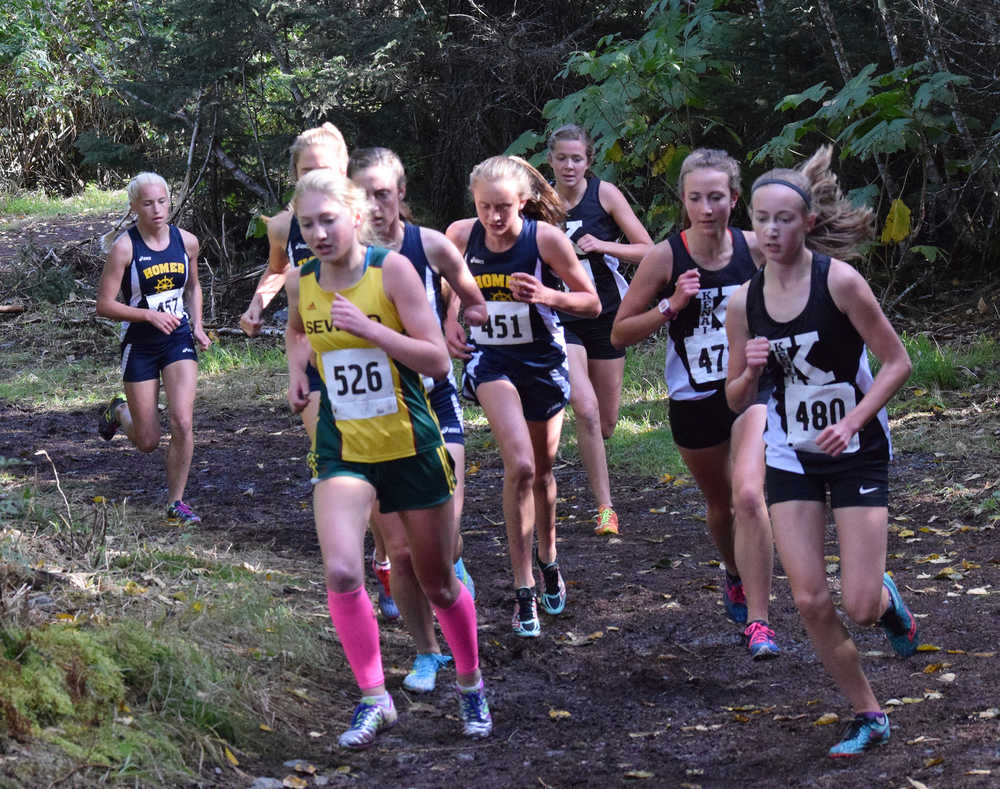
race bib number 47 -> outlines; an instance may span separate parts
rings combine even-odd
[[[706,332],[697,331],[691,336],[685,338],[684,342],[691,378],[695,383],[703,384],[725,379],[728,362],[728,344],[725,330],[720,329]]]
[[[789,445],[797,450],[818,453],[823,452],[815,443],[816,439],[825,428],[838,422],[856,406],[855,389],[848,383],[832,383],[819,386],[793,384],[785,386],[785,412]],[[844,453],[858,452],[860,441],[857,433],[852,436]]]
[[[324,352],[321,357],[327,392],[335,419],[340,420],[366,419],[398,412],[398,406],[390,362],[385,352],[377,348],[355,348]]]
[[[530,305],[522,302],[487,301],[488,319],[482,326],[470,327],[470,336],[478,345],[510,345],[532,343],[534,338],[530,318]]]

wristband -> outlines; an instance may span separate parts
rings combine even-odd
[[[665,317],[668,322],[673,320],[678,316],[678,312],[671,307],[668,299],[663,299],[658,303],[657,308],[661,314]]]

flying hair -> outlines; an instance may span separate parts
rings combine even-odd
[[[405,192],[406,182],[405,168],[399,156],[393,150],[383,147],[367,147],[353,150],[348,160],[347,171],[348,177],[352,179],[362,171],[371,167],[380,166],[388,167],[396,177],[397,188]],[[400,215],[406,222],[412,222],[412,213],[409,207],[404,201],[400,201],[399,208]]]
[[[739,163],[725,151],[720,149],[698,148],[691,152],[682,163],[678,179],[678,193],[681,198],[681,227],[686,228],[692,225],[683,202],[685,176],[698,169],[711,169],[727,174],[730,192],[734,195],[741,194],[741,177]]]
[[[521,157],[500,155],[484,160],[474,167],[470,175],[469,184],[470,192],[474,193],[477,183],[481,181],[494,182],[502,180],[510,180],[515,184],[519,198],[526,200],[525,206],[522,212],[524,216],[559,226],[565,221],[566,213],[562,207],[560,198],[554,189],[540,172]]]
[[[816,217],[813,229],[806,235],[805,244],[809,249],[843,260],[857,259],[863,256],[859,248],[862,243],[874,237],[874,213],[869,206],[854,207],[841,190],[837,177],[831,169],[832,146],[827,145],[820,148],[806,161],[794,169],[778,168],[769,171],[755,180],[751,192],[769,183],[782,183],[795,191],[810,196],[808,202],[803,196],[803,213],[813,213]]]
[[[348,149],[342,133],[335,125],[327,121],[322,126],[311,128],[298,135],[290,147],[290,175],[294,181],[297,177],[297,167],[299,159],[303,150],[316,146],[329,146],[337,158],[340,172],[346,172],[348,157]]]
[[[126,188],[126,192],[129,200],[130,212],[119,223],[115,228],[101,236],[100,246],[103,253],[109,253],[116,240],[136,222],[135,217],[131,207],[138,201],[142,187],[149,185],[157,185],[162,186],[169,202],[170,198],[170,187],[163,177],[153,172],[145,171],[137,174],[131,179]],[[120,229],[123,222],[127,222],[128,226],[124,230]]]

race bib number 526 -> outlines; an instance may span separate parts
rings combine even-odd
[[[397,412],[398,406],[390,362],[385,352],[377,348],[354,348],[326,352],[321,355],[326,386],[334,417],[339,420],[367,419]]]

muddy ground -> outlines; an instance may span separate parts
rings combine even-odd
[[[544,618],[542,638],[527,641],[512,636],[510,576],[500,509],[501,465],[495,450],[473,451],[463,523],[466,561],[477,582],[481,660],[495,723],[494,736],[478,743],[461,739],[447,670],[429,696],[409,695],[400,687],[413,653],[399,623],[383,624],[382,645],[389,686],[400,712],[400,723],[365,754],[339,751],[335,738],[348,721],[358,693],[337,644],[320,659],[330,667],[328,686],[312,686],[298,713],[282,722],[302,733],[299,756],[319,768],[307,785],[410,787],[550,787],[639,785],[674,787],[984,787],[1000,785],[1000,553],[994,508],[975,505],[995,498],[1000,478],[995,440],[977,448],[942,440],[933,451],[901,453],[892,468],[891,528],[888,566],[919,619],[923,642],[936,648],[903,661],[893,654],[881,630],[851,628],[877,696],[891,710],[892,742],[861,759],[833,762],[824,755],[844,724],[816,725],[823,714],[851,715],[806,640],[778,563],[770,618],[783,652],[776,661],[752,662],[741,640],[741,629],[726,618],[720,600],[721,571],[705,532],[702,501],[696,487],[613,473],[613,492],[623,531],[616,539],[592,534],[592,502],[582,469],[568,462],[559,463],[559,554],[570,596],[564,615]],[[311,518],[304,432],[289,413],[234,404],[223,407],[199,403],[195,415],[196,451],[187,498],[205,520],[194,539],[238,557],[241,551],[315,578],[313,589],[289,588],[290,603],[322,610],[320,556]],[[45,448],[65,484],[77,480],[140,508],[163,506],[163,445],[153,456],[139,457],[121,436],[108,445],[94,434],[94,412],[33,411],[0,402],[0,456],[30,461],[41,481],[52,480],[49,462],[33,453]],[[242,761],[243,776],[206,767],[202,786],[247,786],[258,776],[281,778],[290,772],[279,760]],[[994,410],[981,408],[967,429],[996,434]],[[82,774],[59,785],[89,785]],[[837,584],[836,561],[830,559],[830,583]],[[830,531],[827,555],[839,553]],[[944,423],[954,418],[946,410],[933,418]]]
[[[1000,771],[997,595],[1000,590],[1000,550],[989,514],[956,513],[936,492],[967,479],[996,485],[996,459],[904,454],[894,466],[889,566],[919,619],[924,642],[941,648],[903,661],[892,654],[881,631],[852,629],[879,699],[892,704],[892,743],[861,759],[836,764],[824,756],[841,725],[815,725],[823,713],[850,714],[805,639],[779,565],[770,617],[784,653],[772,662],[752,662],[720,603],[720,571],[705,533],[701,498],[694,487],[616,476],[612,481],[623,534],[611,539],[592,534],[589,493],[581,470],[564,462],[556,472],[561,496],[559,555],[569,587],[568,609],[558,618],[543,616],[543,637],[526,641],[510,634],[511,590],[499,501],[501,466],[494,452],[471,457],[480,470],[469,477],[464,529],[467,561],[477,581],[482,665],[496,724],[491,740],[462,742],[447,681],[428,697],[410,696],[400,686],[412,654],[401,624],[383,625],[384,664],[401,714],[399,725],[364,754],[336,750],[335,734],[347,723],[357,693],[336,644],[328,660],[339,667],[332,686],[312,688],[309,714],[328,731],[321,739],[304,738],[301,754],[327,775],[347,764],[356,780],[383,786],[606,786],[634,780],[657,786],[912,786],[911,778],[933,787],[994,786]],[[309,487],[304,462],[304,432],[285,414],[252,408],[200,409],[196,413],[197,448],[188,498],[204,519],[197,541],[214,543],[237,557],[241,550],[274,552],[274,560],[320,578],[320,557],[308,507]],[[141,461],[120,436],[108,446],[92,433],[93,413],[29,412],[6,403],[0,407],[0,456],[31,459],[43,481],[52,472],[33,450],[46,448],[65,484],[82,479],[136,506],[159,506],[162,499],[162,449]],[[281,763],[242,765],[251,776],[287,774]],[[298,590],[309,599],[289,602],[312,605],[317,591]],[[960,581],[938,575],[945,567]]]

